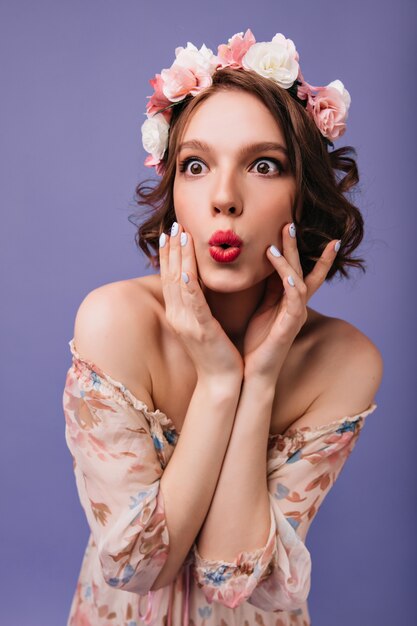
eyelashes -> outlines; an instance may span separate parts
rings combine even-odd
[[[278,172],[263,174],[261,172],[257,172],[257,176],[258,175],[265,178],[274,177],[280,175],[285,171],[283,166],[281,162],[277,159],[269,157],[260,157],[255,161],[251,167],[251,170],[258,162],[271,162],[275,164],[278,170]],[[203,161],[196,157],[189,157],[179,162],[179,172],[185,172],[190,162],[196,162],[203,163]],[[192,175],[191,173],[191,177],[198,177],[198,175]]]

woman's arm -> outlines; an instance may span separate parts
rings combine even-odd
[[[193,393],[177,444],[161,478],[161,489],[164,497],[165,511],[169,533],[169,558],[152,586],[153,591],[170,583],[174,579],[183,563],[204,521],[214,493],[232,429],[242,381],[231,376],[230,379],[199,379]]]
[[[199,535],[197,547],[199,553],[204,559],[232,561],[239,552],[256,550],[266,544],[270,529],[270,512],[266,472],[267,446],[275,388],[273,384],[265,384],[261,380],[252,379],[244,381],[232,433],[212,503],[203,527]]]

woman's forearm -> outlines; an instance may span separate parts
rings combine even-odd
[[[176,446],[160,480],[160,487],[164,498],[166,521],[169,534],[169,553],[166,563],[152,586],[154,590],[169,584],[175,577],[196,538],[209,508],[216,486],[231,433],[241,390],[241,380],[233,377],[227,380],[223,377],[218,379],[199,380],[194,390]]]
[[[201,556],[209,560],[233,561],[240,551],[250,551],[263,547],[267,540],[270,528],[270,510],[267,483],[267,446],[275,389],[275,385],[263,380],[244,380],[232,432],[216,489],[208,514],[198,538],[197,549]]]

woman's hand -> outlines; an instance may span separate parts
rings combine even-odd
[[[283,255],[275,257],[269,247],[266,252],[267,256],[275,270],[267,279],[263,300],[251,318],[247,327],[243,345],[244,367],[244,377],[259,376],[275,382],[291,345],[307,319],[307,302],[324,281],[333,263],[337,253],[334,248],[337,240],[329,242],[313,269],[304,280],[295,236],[291,238],[288,223],[283,229]],[[288,282],[288,277],[292,277],[294,286]]]
[[[198,377],[223,378],[242,381],[243,376],[243,361],[240,353],[228,337],[219,323],[213,316],[199,284],[193,243],[190,233],[184,233],[182,227],[174,222],[171,236],[161,234],[159,251],[162,288],[166,307],[166,319],[182,342],[196,369]],[[181,235],[183,239],[186,234],[186,245],[181,245]],[[183,272],[188,278],[188,282],[184,283]]]

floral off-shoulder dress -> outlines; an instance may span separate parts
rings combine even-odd
[[[66,626],[138,626],[142,624],[159,626],[310,626],[307,600],[310,588],[311,560],[305,541],[308,529],[324,498],[334,483],[357,441],[365,419],[377,406],[374,402],[360,414],[341,418],[324,425],[287,430],[285,434],[269,436],[267,456],[268,487],[270,502],[270,531],[267,543],[256,551],[239,553],[233,561],[208,561],[201,557],[194,542],[174,582],[155,591],[150,591],[169,554],[169,539],[160,480],[180,435],[167,415],[158,410],[151,411],[120,382],[113,379],[93,363],[81,358],[71,338],[72,364],[67,373],[63,397],[66,441],[72,456],[77,489],[91,532],[88,540]]]

